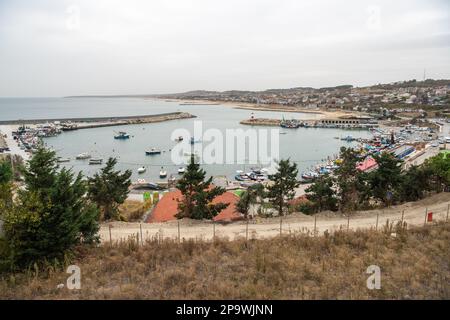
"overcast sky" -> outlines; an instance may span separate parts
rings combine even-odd
[[[392,0],[384,1],[339,0],[291,1],[275,0],[96,0],[48,1],[0,0],[0,96],[55,96],[97,94],[126,94],[179,92],[198,89],[217,90],[240,89],[257,90],[303,86],[319,87],[343,84],[365,85],[411,79],[422,79],[425,68],[427,78],[450,78],[450,0]]]

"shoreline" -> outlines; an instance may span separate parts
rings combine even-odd
[[[180,104],[180,106],[187,105],[219,106],[223,105],[230,106],[236,109],[273,112],[284,112],[297,113],[314,114],[319,116],[315,119],[320,119],[329,117],[334,118],[338,118],[343,116],[354,115],[364,115],[359,112],[351,111],[342,111],[338,110],[332,111],[327,111],[318,109],[316,110],[292,106],[288,106],[275,104],[265,104],[265,105],[253,103],[243,102],[238,102],[214,100],[200,99],[186,99],[172,98],[168,99],[160,98],[154,98],[154,99],[163,101],[172,102],[176,102]]]

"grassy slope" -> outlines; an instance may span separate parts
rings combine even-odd
[[[149,241],[142,247],[131,241],[87,249],[80,249],[75,263],[81,267],[82,277],[82,290],[55,289],[59,283],[65,283],[68,275],[60,271],[36,275],[31,271],[21,274],[2,276],[0,280],[0,298],[51,299],[57,298],[108,299],[114,298],[147,299],[254,299],[358,299],[379,298],[388,299],[427,298],[450,298],[450,223],[399,232],[395,238],[386,232],[365,231],[347,232],[342,231],[332,235],[314,238],[303,234],[297,234],[269,240],[237,241],[216,240],[216,244],[190,241],[179,244],[169,241]],[[366,268],[373,263],[381,267],[381,290],[368,290],[366,286]]]

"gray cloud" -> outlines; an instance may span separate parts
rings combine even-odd
[[[234,0],[155,0],[149,1],[89,0],[57,1],[40,0],[32,1],[0,1],[0,96],[57,96],[83,94],[118,94],[176,92],[195,89],[225,90],[230,89],[261,89],[277,87],[310,86],[325,86],[346,83],[362,85],[420,77],[425,67],[429,77],[446,78],[450,77],[449,6],[448,1],[392,1],[322,0],[318,1]]]

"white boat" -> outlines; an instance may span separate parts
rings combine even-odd
[[[140,174],[144,173],[145,171],[146,173],[146,168],[145,167],[141,167],[137,169],[137,172]]]
[[[58,157],[57,160],[58,163],[61,163],[70,162],[70,159],[68,158],[64,158]]]
[[[186,170],[184,167],[180,167],[178,170],[178,174],[184,174]]]
[[[91,158],[91,155],[88,153],[82,153],[78,155],[77,154],[76,159],[81,160],[83,160]]]
[[[98,158],[92,158],[94,159],[90,159],[89,162],[90,165],[97,165],[102,164],[103,160],[104,159]]]
[[[167,173],[162,167],[159,174],[160,178],[165,178],[167,177]]]

